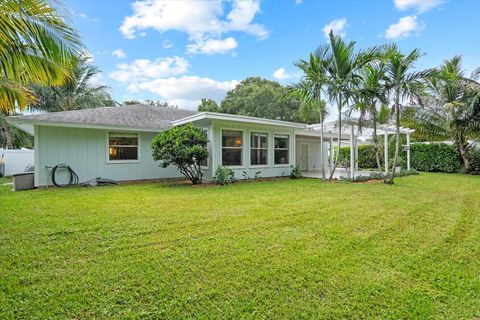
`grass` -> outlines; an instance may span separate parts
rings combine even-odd
[[[270,181],[200,188],[165,184],[143,184],[96,188],[72,188],[39,190],[13,193],[10,186],[0,186],[0,318],[246,318],[265,319],[276,318],[309,319],[313,318],[450,319],[478,319],[480,315],[480,178],[475,176],[439,174],[423,174],[398,179],[393,187],[380,183],[368,184],[324,183],[311,179]]]

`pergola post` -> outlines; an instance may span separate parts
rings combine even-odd
[[[350,178],[353,179],[355,178],[355,152],[354,147],[355,149],[354,142],[354,127],[352,124],[350,127]]]
[[[407,133],[406,137],[407,143],[407,170],[410,170],[411,169],[410,162],[410,158],[411,154],[410,149],[410,133]]]
[[[355,175],[357,175],[359,170],[359,159],[358,154],[359,150],[358,145],[358,136],[355,136],[354,144],[355,146]]]
[[[387,176],[388,172],[388,130],[385,130],[384,133],[384,150],[385,168],[385,173]]]

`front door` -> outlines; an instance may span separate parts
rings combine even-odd
[[[301,169],[305,171],[309,170],[308,169],[308,144],[301,144],[301,152],[300,157]]]

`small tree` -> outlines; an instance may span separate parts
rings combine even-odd
[[[173,165],[195,185],[202,182],[202,173],[200,163],[208,158],[208,152],[206,147],[208,142],[206,134],[202,129],[195,127],[188,123],[187,125],[177,126],[165,131],[159,133],[152,141],[152,153],[154,160],[161,161],[160,167],[165,168],[170,165]]]

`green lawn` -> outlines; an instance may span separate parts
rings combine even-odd
[[[13,193],[10,186],[0,186],[0,318],[252,318],[301,318],[480,319],[480,176],[437,174],[422,174],[398,179],[396,185],[329,183],[306,179],[241,183],[228,186],[194,187],[155,183],[96,188],[74,188],[39,190]]]

